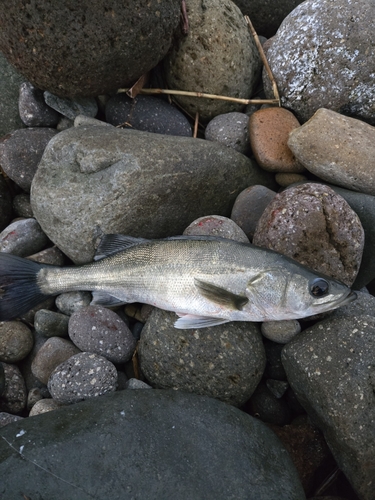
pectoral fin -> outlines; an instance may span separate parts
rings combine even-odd
[[[180,315],[179,319],[175,322],[174,327],[178,329],[196,329],[220,325],[228,322],[229,320],[221,318],[207,317],[195,316],[197,315],[184,314],[186,315]]]
[[[244,306],[248,303],[248,298],[244,296],[237,295],[229,291],[212,284],[195,279],[195,284],[199,291],[201,295],[210,301],[225,307],[232,310],[242,310]]]

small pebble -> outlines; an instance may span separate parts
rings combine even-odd
[[[200,217],[194,221],[184,230],[183,234],[189,236],[203,236],[207,235],[230,239],[241,242],[249,243],[249,240],[243,230],[232,220],[226,217],[215,215]]]
[[[16,195],[13,200],[13,209],[15,213],[18,217],[28,218],[32,218],[33,217],[33,213],[30,202],[30,195],[26,193],[21,193],[17,195]]]
[[[74,120],[74,127],[87,126],[114,126],[109,123],[90,117],[83,115],[78,115]]]
[[[0,361],[8,363],[15,363],[25,358],[29,354],[33,347],[34,340],[30,329],[24,324],[18,321],[10,321],[6,322],[0,322]]]
[[[73,120],[79,115],[83,115],[91,117],[95,117],[98,111],[98,106],[95,98],[79,97],[74,98],[74,99],[59,97],[45,90],[44,95],[45,102],[52,108],[71,120]]]
[[[75,312],[85,307],[89,306],[92,299],[91,293],[87,292],[67,292],[58,296],[55,301],[57,308],[64,314],[70,316]]]
[[[15,365],[11,364],[3,363],[5,378],[5,388],[0,399],[0,412],[5,412],[13,414],[17,414],[26,408],[27,392],[25,382],[19,368]]]
[[[255,185],[247,188],[238,195],[235,201],[232,209],[231,218],[244,232],[250,241],[252,240],[258,222],[265,209],[275,196],[275,192],[264,186],[260,185]]]
[[[43,396],[41,392],[40,388],[33,388],[28,392],[27,401],[27,409],[29,410],[39,401],[43,399]]]
[[[74,355],[80,352],[80,351],[71,341],[57,337],[51,337],[44,343],[37,353],[32,363],[31,368],[32,373],[38,380],[44,384],[47,384],[50,375],[56,367]]]
[[[37,332],[47,337],[68,337],[68,330],[69,316],[59,313],[45,309],[40,309],[42,310],[37,311],[34,318],[34,327]]]
[[[57,125],[60,117],[59,113],[46,104],[43,94],[43,91],[35,87],[30,82],[25,82],[20,85],[19,104],[19,112],[22,122],[28,127],[53,127]]]
[[[128,389],[152,389],[152,387],[146,383],[142,381],[135,378],[130,378],[126,383],[125,388]]]
[[[11,414],[6,412],[0,412],[0,428],[4,427],[9,424],[23,419],[25,417],[23,417],[16,415]]]
[[[272,341],[284,344],[288,343],[294,337],[301,332],[301,328],[300,323],[296,320],[284,320],[280,321],[275,321],[263,322],[261,326],[261,331],[264,336]]]
[[[42,250],[35,254],[28,256],[28,259],[44,264],[50,264],[56,266],[61,266],[65,264],[66,258],[64,254],[55,246]]]
[[[42,399],[36,402],[30,411],[29,416],[30,417],[42,414],[59,408],[62,406],[58,402],[51,398],[45,398],[47,399]]]
[[[23,321],[24,323],[32,325],[34,322],[34,318],[37,311],[41,309],[49,309],[53,308],[55,300],[55,298],[53,297],[49,297],[44,301],[28,311],[28,312],[22,315],[21,315],[19,319]]]
[[[140,321],[137,321],[132,325],[131,330],[133,336],[136,341],[140,340],[142,329],[143,331],[144,323]]]
[[[74,344],[82,351],[94,353],[104,357],[114,363],[124,363],[130,359],[134,351],[136,345],[136,341],[132,333],[128,327],[120,317],[115,312],[103,307],[97,306],[89,306],[72,314],[69,321],[69,336]]]
[[[5,228],[0,234],[0,252],[10,253],[18,256],[25,257],[29,255],[40,251],[46,246],[49,240],[41,228],[38,222],[33,218],[28,218],[15,221]]]
[[[247,114],[236,112],[232,112],[230,113],[222,114],[215,117],[208,123],[205,132],[205,140],[215,141],[232,148],[241,153],[247,155],[251,153],[251,150],[249,138],[249,118]]]
[[[99,396],[116,390],[117,382],[117,371],[114,365],[105,358],[94,353],[83,352],[75,355],[59,365],[52,373],[48,382],[48,388],[53,398],[57,401],[64,404],[74,403],[85,399]]]

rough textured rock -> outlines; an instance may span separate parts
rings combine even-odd
[[[249,239],[241,228],[232,220],[225,217],[213,215],[199,218],[191,223],[183,232],[184,235],[194,236],[207,235],[240,241],[240,242],[249,243]]]
[[[16,321],[9,321],[7,322],[0,322],[0,361],[8,363],[15,363],[25,358],[33,348],[33,337],[29,328],[23,323]]]
[[[68,327],[69,317],[66,315],[45,309],[40,309],[42,310],[37,311],[34,318],[34,327],[37,332],[47,337],[68,337]]]
[[[90,500],[97,498],[123,499],[124,495],[142,500],[176,498],[183,500],[205,498],[247,500],[304,500],[305,496],[295,469],[288,454],[274,434],[261,422],[228,405],[208,398],[171,391],[129,390],[116,393],[98,400],[91,400],[12,424],[0,431],[0,494],[4,499],[15,500],[21,491],[29,498],[58,498],[62,500]],[[111,451],[103,454],[103,449]]]
[[[350,0],[307,0],[295,8],[282,23],[267,52],[267,58],[277,84],[283,106],[294,111],[301,123],[309,119],[317,109],[324,107],[352,116],[357,116],[375,123],[375,95],[373,81],[373,69],[375,65],[375,53],[367,48],[375,43],[375,3],[371,0],[359,0],[354,3]],[[264,81],[266,94],[270,99],[273,95],[268,78],[264,72]]]
[[[343,198],[337,194],[330,188],[321,184],[307,183],[286,190],[276,196],[266,208],[258,223],[253,241],[255,245],[272,249],[289,256],[306,266],[342,281],[350,286],[354,281],[360,267],[364,243],[364,232],[358,217]]]
[[[375,195],[375,127],[367,124],[362,121],[344,116],[331,110],[322,108],[317,111],[310,120],[301,127],[292,131],[289,137],[288,144],[294,154],[303,165],[311,172],[324,180],[348,189],[365,193]]]
[[[259,382],[265,368],[265,355],[258,324],[250,323],[243,323],[237,322],[206,328],[202,330],[177,330],[173,327],[177,316],[173,313],[155,309],[142,330],[141,339],[138,350],[141,370],[151,385],[157,388],[171,388],[213,397],[238,406],[248,400]]]
[[[250,154],[251,152],[249,137],[249,117],[244,113],[232,112],[219,115],[212,119],[207,125],[205,129],[205,139],[208,140],[215,141],[232,148],[243,154]]]
[[[62,96],[95,96],[131,83],[153,67],[164,57],[170,47],[173,33],[179,22],[180,4],[179,0],[169,0],[162,2],[155,0],[137,0],[125,3],[111,0],[89,0],[73,3],[69,0],[63,0],[57,5],[46,3],[25,3],[21,0],[13,0],[0,8],[0,49],[8,60],[34,85],[43,90],[47,90]]]
[[[16,365],[12,364],[3,363],[5,378],[5,387],[1,395],[0,402],[0,412],[5,412],[13,414],[20,413],[26,407],[27,395],[25,382],[19,369]]]
[[[30,82],[25,82],[21,84],[19,94],[19,113],[23,123],[29,127],[52,127],[56,126],[61,116],[58,112],[47,105],[44,99],[43,91],[35,87]]]
[[[0,51],[0,137],[1,137],[16,129],[23,127],[24,125],[19,115],[18,106],[19,87],[24,81],[24,77],[18,73],[12,65],[8,63],[3,54]]]
[[[177,137],[108,127],[92,126],[69,129],[53,138],[46,149],[32,184],[31,203],[35,216],[50,239],[77,264],[92,261],[96,240],[104,233],[120,233],[151,238],[180,234],[191,221],[208,213],[228,216],[232,204],[239,191],[252,184],[273,185],[269,174],[263,172],[245,156],[231,149],[212,142],[185,137]]]
[[[189,22],[189,32],[174,45],[165,60],[165,68],[167,84],[172,89],[202,92],[240,98],[250,98],[257,82],[260,69],[260,58],[256,46],[241,12],[235,4],[228,0],[206,0],[202,4],[201,0],[190,0],[187,4],[187,11]],[[174,97],[191,115],[199,111],[200,119],[208,121],[217,115],[233,111],[240,111],[243,105],[223,101],[181,96]]]
[[[313,326],[284,347],[282,357],[288,380],[308,414],[323,432],[326,440],[340,468],[345,474],[361,499],[370,500],[374,499],[375,457],[375,430],[374,426],[375,412],[374,399],[375,373],[373,360],[375,355],[375,318],[368,316],[352,316],[349,321],[348,317],[328,319]]]

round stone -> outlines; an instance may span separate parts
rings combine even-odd
[[[232,220],[223,216],[213,215],[198,218],[194,221],[184,230],[183,234],[190,236],[202,236],[206,235],[219,237],[228,239],[232,239],[240,242],[249,243],[249,240],[243,230]]]
[[[248,155],[251,151],[249,137],[249,118],[247,114],[236,112],[229,113],[221,114],[212,119],[207,125],[205,132],[205,139],[208,140],[215,141],[232,148],[243,154]]]
[[[33,348],[33,336],[30,329],[24,324],[18,321],[10,321],[8,322],[0,322],[0,361],[8,363],[15,363],[25,358]]]
[[[301,332],[301,326],[297,320],[285,320],[283,321],[274,321],[266,322],[262,323],[261,327],[261,331],[264,336],[269,339],[275,342],[285,344],[287,343],[299,333]]]

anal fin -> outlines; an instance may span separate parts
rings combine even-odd
[[[92,292],[92,300],[90,304],[91,305],[102,305],[108,307],[116,306],[121,305],[127,303],[123,300],[115,297],[106,292],[100,291],[96,291]]]

